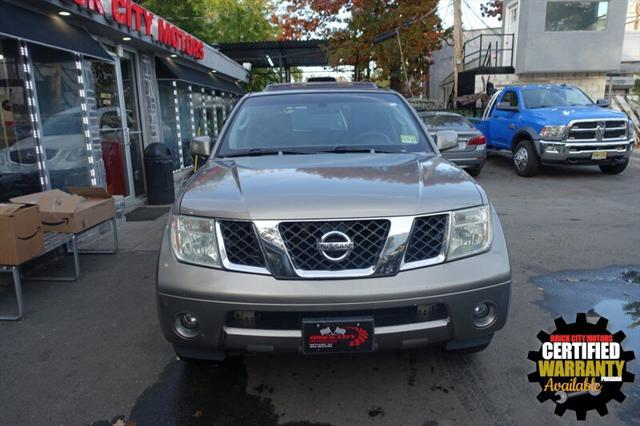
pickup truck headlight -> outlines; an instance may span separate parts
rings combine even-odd
[[[491,230],[491,214],[489,205],[475,208],[456,211],[452,212],[452,223],[451,232],[448,249],[447,259],[451,260],[476,254],[487,250],[491,244],[492,237]]]
[[[175,215],[172,217],[171,230],[171,242],[173,250],[177,258],[182,261],[199,265],[217,267],[221,266],[217,243],[215,221],[214,219],[180,215]]]
[[[542,139],[549,140],[561,140],[563,139],[566,126],[546,126],[541,129],[539,134]]]

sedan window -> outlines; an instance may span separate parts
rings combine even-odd
[[[465,117],[456,115],[428,115],[422,117],[428,129],[436,131],[441,130],[446,130],[465,131],[476,130],[472,123],[468,121]]]

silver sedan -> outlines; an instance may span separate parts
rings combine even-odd
[[[442,151],[442,155],[448,160],[463,168],[472,176],[478,176],[486,160],[487,155],[486,140],[482,133],[466,118],[459,114],[448,112],[433,112],[420,112],[419,114],[431,134],[435,136],[438,132],[447,131],[456,131],[458,143],[456,147]]]

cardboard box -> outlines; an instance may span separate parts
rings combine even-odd
[[[43,232],[41,224],[38,206],[34,205],[0,203],[0,265],[10,266],[19,265],[41,254],[44,250]]]
[[[16,197],[10,200],[15,203],[37,204],[39,208],[43,230],[47,232],[54,232],[77,233],[88,229],[115,216],[115,204],[113,199],[104,188],[76,187],[68,187],[69,193],[57,189]]]

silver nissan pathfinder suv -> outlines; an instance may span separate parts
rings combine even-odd
[[[509,310],[511,271],[505,239],[498,218],[483,189],[467,174],[441,157],[440,151],[457,146],[455,134],[440,133],[434,142],[417,115],[402,96],[369,83],[306,83],[269,86],[264,92],[245,96],[233,111],[213,146],[199,137],[192,142],[192,153],[209,157],[196,172],[173,207],[160,250],[157,275],[158,314],[163,331],[179,357],[186,360],[221,360],[229,353],[245,352],[352,353],[442,344],[449,350],[482,350],[488,345],[494,333],[504,326]]]

